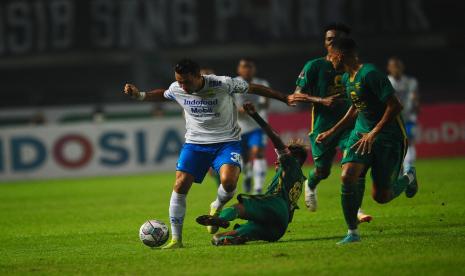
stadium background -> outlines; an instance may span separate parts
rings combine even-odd
[[[384,68],[388,57],[395,55],[404,59],[408,74],[417,78],[420,84],[421,108],[418,153],[420,158],[458,156],[465,156],[465,96],[462,85],[465,78],[464,27],[455,21],[463,15],[465,4],[459,1],[413,1],[298,0],[255,0],[251,1],[219,0],[192,1],[188,0],[137,0],[111,1],[44,0],[40,1],[1,1],[0,6],[0,73],[2,81],[2,99],[0,103],[0,180],[90,175],[124,174],[173,169],[183,138],[184,128],[180,108],[173,104],[156,104],[133,102],[121,94],[123,83],[132,82],[145,90],[168,86],[173,80],[172,66],[181,57],[192,57],[203,66],[213,68],[218,75],[235,75],[235,68],[239,57],[250,56],[257,60],[258,76],[269,80],[273,88],[288,93],[293,91],[296,78],[306,60],[322,55],[322,27],[331,21],[347,22],[353,29],[353,35],[359,42],[363,59]],[[306,136],[310,120],[306,105],[294,110],[274,101],[271,107],[270,121],[285,137]],[[273,158],[269,148],[269,159]]]

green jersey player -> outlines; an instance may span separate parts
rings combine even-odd
[[[386,75],[379,71],[373,64],[362,64],[359,60],[354,40],[347,38],[341,38],[334,41],[330,50],[329,58],[335,68],[346,71],[342,78],[342,83],[352,104],[346,114],[337,124],[327,131],[320,134],[316,139],[316,143],[325,143],[352,124],[355,118],[355,126],[350,134],[342,162],[342,175],[341,200],[344,216],[349,229],[347,236],[339,244],[361,241],[357,229],[357,211],[362,203],[362,194],[358,186],[358,180],[366,174],[367,170],[371,167],[371,175],[373,182],[373,199],[379,203],[387,203],[404,192],[409,198],[414,196],[418,189],[416,174],[414,169],[399,177],[406,149],[407,139],[402,119],[400,115],[402,107],[394,94],[394,90]]]
[[[297,87],[292,97],[295,101],[312,103],[312,121],[309,136],[314,164],[314,169],[310,171],[308,179],[305,186],[305,200],[307,208],[313,212],[317,210],[317,204],[316,189],[319,182],[329,176],[331,167],[338,147],[342,152],[345,148],[345,145],[350,133],[350,129],[347,129],[332,137],[326,144],[316,143],[316,137],[321,133],[328,130],[338,122],[345,114],[350,106],[349,100],[345,97],[345,93],[341,81],[343,72],[335,70],[327,55],[308,61],[305,65],[296,82]],[[327,51],[331,46],[333,40],[340,37],[345,37],[350,34],[350,28],[343,24],[329,24],[324,30],[324,45]],[[360,222],[368,222],[372,220],[372,216],[364,214],[360,209],[358,215]],[[362,177],[359,181],[361,187],[364,187],[365,179]]]
[[[256,111],[252,103],[245,103],[243,107],[245,111],[253,118],[269,137],[275,147],[278,154],[277,170],[275,175],[265,194],[261,195],[255,195],[241,194],[237,197],[239,202],[231,207],[224,209],[218,216],[204,215],[197,218],[197,222],[203,225],[220,227],[225,228],[229,227],[230,222],[238,218],[247,220],[246,224],[238,225],[231,231],[214,235],[212,241],[213,245],[229,245],[242,244],[246,242],[255,240],[276,241],[282,237],[292,219],[294,211],[298,208],[297,203],[302,192],[303,184],[305,178],[302,172],[301,168],[307,157],[307,149],[300,142],[292,142],[286,146],[279,137]]]

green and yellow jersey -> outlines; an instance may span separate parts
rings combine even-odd
[[[302,192],[303,185],[305,178],[302,172],[300,164],[298,160],[290,154],[284,154],[279,157],[280,166],[266,192],[264,196],[278,196],[284,199],[288,203],[289,211],[289,222],[291,221],[293,214],[294,210],[298,208],[298,201],[300,196]]]
[[[302,92],[313,96],[322,97],[327,97],[336,94],[344,93],[343,87],[341,82],[342,76],[342,72],[337,72],[332,66],[331,62],[327,61],[325,57],[321,57],[316,59],[308,61],[305,65],[296,82],[296,85],[301,88]],[[320,105],[313,105],[312,110],[312,123],[310,132],[318,134],[327,130],[336,124],[346,113],[350,106],[350,102],[346,99],[338,104],[331,108]]]
[[[342,84],[344,85],[346,92],[352,103],[356,108],[358,112],[354,130],[359,133],[368,133],[376,126],[381,119],[385,111],[387,101],[395,92],[390,82],[385,74],[380,71],[372,64],[363,64],[352,80],[350,79],[349,74],[345,73],[342,77]],[[383,128],[380,133],[383,138],[396,139],[406,138],[405,131],[402,119],[399,114],[395,119],[387,123]]]

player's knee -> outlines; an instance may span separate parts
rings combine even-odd
[[[344,173],[341,176],[341,180],[344,185],[348,185],[355,184],[357,182],[358,178],[358,176],[342,172]]]
[[[231,192],[235,190],[239,176],[240,172],[240,170],[238,167],[230,165],[225,165],[221,167],[220,172],[220,181],[224,188],[227,192]]]
[[[230,192],[234,191],[236,188],[238,179],[236,177],[227,175],[229,176],[221,176],[220,178],[221,184],[225,190],[225,191]]]
[[[183,194],[187,194],[194,180],[194,178],[193,176],[186,173],[177,173],[176,176],[175,184],[173,189],[175,192]]]
[[[380,204],[385,204],[392,200],[391,193],[391,192],[387,190],[379,190],[373,189],[372,196],[372,197],[376,202]]]
[[[262,149],[263,148],[257,147],[253,147],[251,150],[250,154],[251,160],[256,159],[260,159],[264,158],[264,153]]]
[[[357,183],[360,176],[363,174],[362,169],[364,169],[356,165],[350,164],[344,164],[341,176],[341,180],[343,184],[348,185],[352,185]]]

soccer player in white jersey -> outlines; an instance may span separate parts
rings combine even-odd
[[[238,123],[241,129],[242,151],[243,149],[243,173],[244,177],[243,182],[243,188],[245,193],[250,193],[252,188],[252,176],[253,178],[253,192],[256,194],[261,194],[265,180],[267,169],[267,164],[264,155],[266,138],[261,128],[251,117],[247,115],[242,106],[246,102],[251,102],[256,106],[258,114],[266,120],[267,115],[268,99],[261,96],[249,94],[235,94],[236,102],[239,109],[238,119]],[[255,61],[251,58],[240,58],[237,69],[238,77],[236,77],[249,83],[257,84],[269,87],[269,83],[265,80],[255,77],[256,73],[256,66]]]
[[[217,198],[210,206],[210,215],[216,216],[224,206],[234,195],[241,167],[240,129],[237,123],[237,109],[232,94],[239,93],[243,94],[250,93],[272,98],[288,103],[288,98],[280,93],[261,85],[249,84],[242,80],[225,76],[201,75],[199,65],[194,61],[187,59],[182,59],[174,68],[176,81],[172,83],[168,89],[156,89],[149,92],[142,92],[135,85],[125,84],[124,93],[136,99],[144,101],[161,101],[170,100],[175,101],[183,108],[186,122],[186,140],[180,153],[176,170],[176,178],[170,201],[169,213],[172,237],[170,242],[164,249],[182,248],[182,232],[183,222],[186,210],[186,196],[193,183],[201,183],[210,166],[220,174],[221,184],[218,188]],[[212,234],[217,232],[219,228],[210,226],[208,230]]]
[[[409,143],[408,149],[403,164],[404,172],[408,172],[413,166],[416,159],[415,140],[415,133],[417,121],[417,117],[419,108],[418,81],[414,78],[406,75],[404,73],[405,68],[402,60],[397,57],[392,57],[388,60],[387,69],[389,74],[388,77],[394,89],[396,94],[404,108],[402,112],[403,118],[405,122],[405,127]]]

